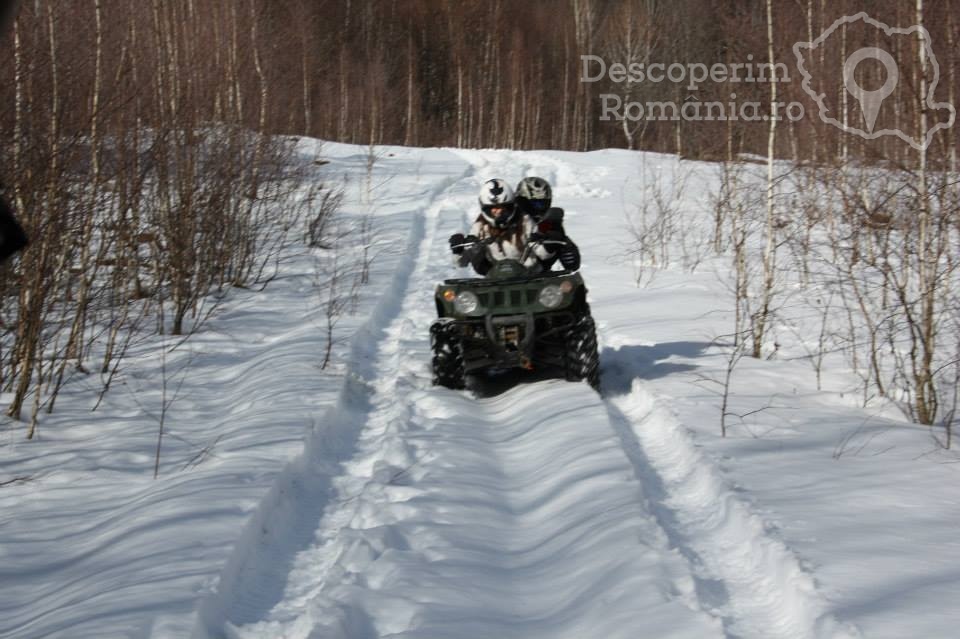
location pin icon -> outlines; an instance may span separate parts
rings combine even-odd
[[[895,90],[899,79],[899,72],[898,65],[890,54],[884,50],[876,47],[866,47],[860,49],[849,56],[844,64],[843,73],[844,86],[860,104],[867,127],[868,133],[872,133],[883,101]],[[886,70],[886,80],[880,89],[873,91],[866,91],[857,83],[854,73],[859,63],[867,59],[875,59],[881,62]]]

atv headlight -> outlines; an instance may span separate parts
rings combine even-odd
[[[540,304],[549,309],[553,309],[560,305],[563,299],[563,292],[560,286],[556,285],[547,285],[539,292],[538,300]]]
[[[456,295],[454,302],[454,307],[457,313],[468,314],[475,312],[479,307],[479,300],[477,295],[469,291],[463,291]]]

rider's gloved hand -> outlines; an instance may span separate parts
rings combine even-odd
[[[550,244],[556,245],[563,244],[567,242],[566,238],[563,233],[552,231],[546,232],[535,232],[531,234],[529,238],[531,242]]]
[[[459,255],[463,253],[465,241],[465,236],[461,233],[457,233],[450,236],[449,241],[450,246],[451,250],[454,254]]]
[[[467,235],[463,241],[463,248],[461,252],[464,258],[472,263],[478,259],[482,259],[485,254],[484,246],[483,245],[478,237],[474,235]]]
[[[576,245],[572,243],[568,243],[558,251],[559,262],[560,261],[565,270],[571,271],[578,270],[580,266],[581,259],[579,251]]]

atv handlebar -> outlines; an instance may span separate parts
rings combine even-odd
[[[477,252],[496,241],[496,237],[489,237],[481,239],[471,235],[466,237],[454,235],[451,239],[450,247],[452,252],[459,257],[459,266],[467,266],[478,256]],[[529,269],[542,259],[534,252],[537,246],[545,246],[552,252],[568,244],[567,240],[547,237],[534,233],[526,243],[520,257],[517,261]],[[535,259],[536,263],[530,263],[531,257]]]

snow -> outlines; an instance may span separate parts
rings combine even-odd
[[[923,638],[953,637],[960,618],[960,567],[958,459],[886,403],[862,408],[855,378],[836,357],[825,368],[820,391],[809,362],[787,354],[767,360],[742,359],[732,381],[730,433],[720,438],[717,386],[727,363],[718,339],[732,327],[727,258],[712,258],[704,247],[713,222],[707,202],[718,178],[715,166],[660,155],[608,150],[590,153],[384,148],[368,176],[366,148],[324,143],[317,179],[348,178],[343,223],[373,214],[380,247],[370,280],[335,327],[334,364],[320,369],[327,336],[322,293],[316,287],[318,253],[291,249],[278,278],[262,292],[231,290],[197,333],[174,350],[172,337],[137,343],[120,380],[91,413],[100,378],[75,374],[34,441],[24,441],[21,423],[0,426],[0,480],[25,479],[0,486],[0,637],[253,639],[562,637]],[[555,203],[566,208],[565,226],[579,244],[601,347],[602,393],[560,380],[515,377],[455,392],[430,385],[429,338],[434,283],[453,274],[446,238],[466,228],[474,214],[476,188],[490,176],[514,181],[537,174],[555,184]],[[644,200],[644,185],[656,176],[685,186],[675,198],[689,222],[656,272],[630,252],[625,218]],[[151,478],[165,369],[169,403],[159,479]],[[301,140],[303,162],[312,161],[319,142]]]

